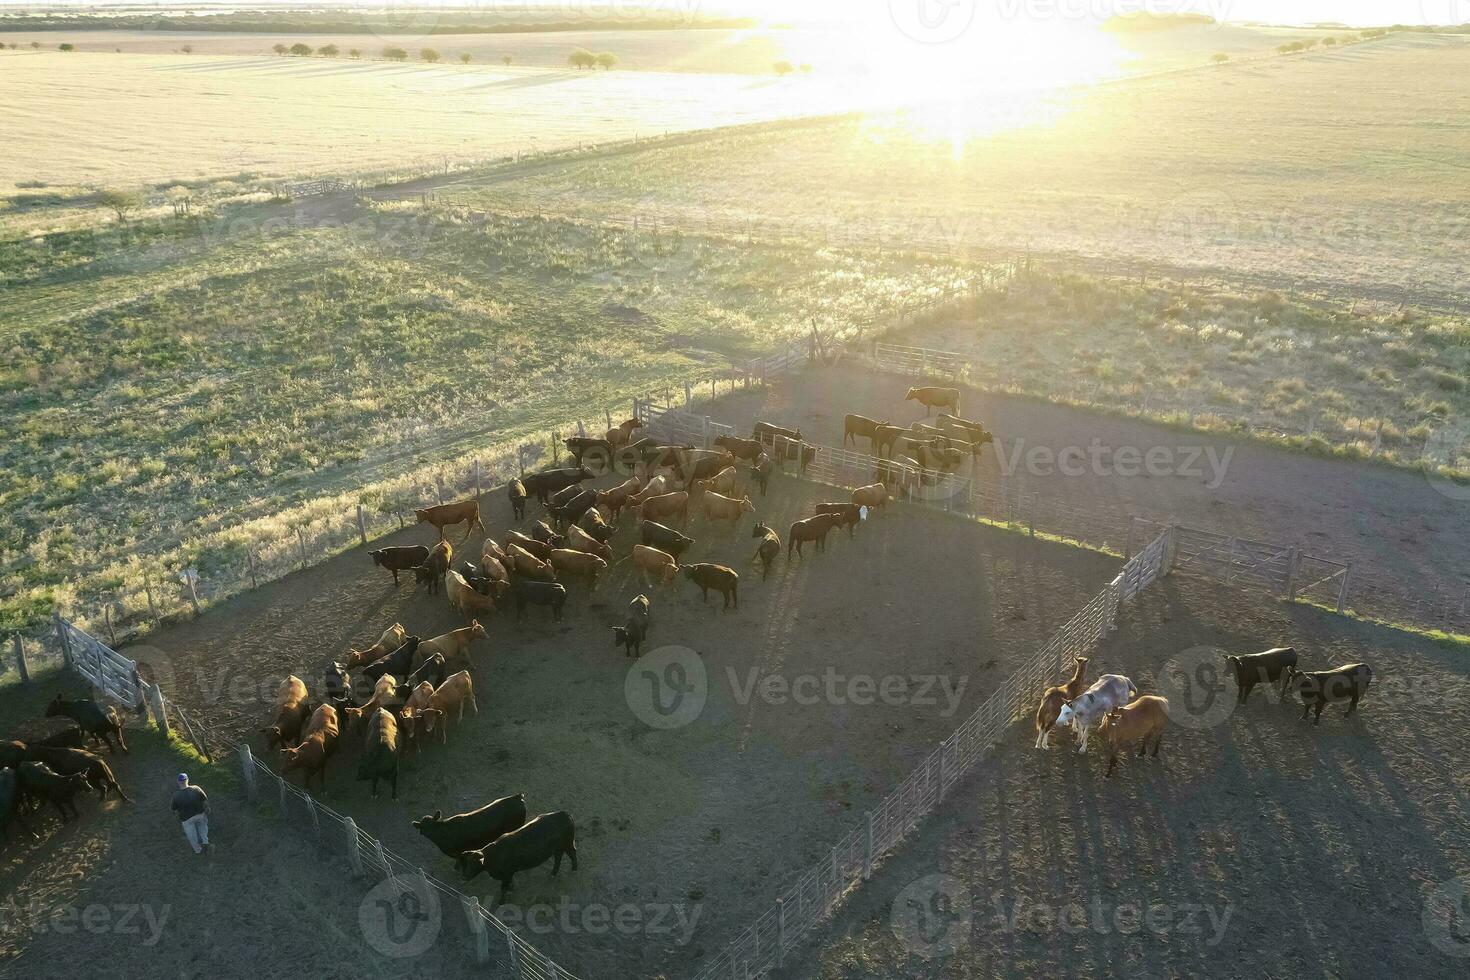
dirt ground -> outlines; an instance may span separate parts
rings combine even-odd
[[[966,417],[983,419],[997,435],[1003,454],[985,452],[979,465],[980,480],[993,484],[1005,477],[1011,484],[1118,525],[1127,514],[1298,546],[1315,556],[1359,562],[1354,572],[1397,583],[1409,594],[1417,587],[1470,588],[1470,552],[1445,545],[1470,535],[1470,504],[1441,495],[1419,474],[1373,465],[1322,459],[1229,437],[1182,431],[1028,399],[965,390],[961,399]],[[740,392],[697,409],[720,421],[746,428],[757,416],[799,427],[809,440],[839,446],[844,414],[851,412],[906,425],[923,418],[923,408],[903,398],[912,381],[904,377],[844,366],[807,371],[800,384]],[[1200,469],[1200,475],[1120,475],[1112,465],[1077,476],[1029,472],[1024,456],[1039,446],[1057,453],[1068,447],[1088,448],[1094,439],[1110,448],[1171,449],[1178,469]],[[1191,468],[1182,451],[1194,447],[1213,451],[1224,472],[1217,485],[1209,454],[1202,454]],[[1014,455],[1020,441],[1020,465],[1007,476],[1001,463]],[[1071,534],[1093,542],[1080,525]]]
[[[696,544],[685,559],[727,562],[742,572],[741,608],[726,613],[686,581],[648,590],[627,564],[612,569],[593,591],[575,581],[562,624],[536,608],[517,626],[513,614],[494,618],[473,657],[480,712],[405,767],[398,801],[370,800],[367,785],[355,782],[356,745],[333,763],[322,799],[402,855],[451,881],[454,868],[409,826],[409,820],[437,809],[456,813],[522,791],[533,814],[565,808],[577,822],[582,868],[553,879],[545,868],[520,876],[512,900],[520,906],[573,904],[574,909],[668,906],[689,928],[638,927],[594,936],[576,920],[531,938],[547,953],[580,976],[684,976],[758,914],[787,876],[845,832],[1028,653],[1115,573],[1114,559],[1046,544],[926,510],[900,507],[862,527],[854,539],[832,536],[827,553],[777,563],[767,583],[751,563],[751,518],[729,531],[693,521]],[[273,691],[287,669],[317,688],[323,666],[397,621],[425,638],[462,625],[443,600],[392,580],[358,550],[238,598],[196,620],[150,636],[151,647],[129,647],[182,701],[259,750]],[[704,705],[686,726],[660,730],[649,724],[644,684],[669,682],[669,662],[705,679]],[[644,590],[652,596],[654,630],[634,678],[610,634],[628,600]],[[756,514],[782,529],[834,491],[778,476]],[[484,507],[492,535],[502,537],[511,515],[499,492]],[[616,554],[628,554],[637,529],[628,521],[612,542]],[[432,532],[410,528],[385,544],[432,540]],[[495,886],[481,877],[466,890],[492,900]]]
[[[1425,922],[1426,904],[1459,875],[1470,886],[1470,779],[1463,733],[1469,720],[1470,667],[1462,656],[1414,637],[1279,603],[1211,581],[1175,575],[1131,604],[1094,659],[1093,670],[1127,672],[1144,693],[1169,692],[1173,718],[1158,759],[1125,758],[1109,780],[1102,754],[1076,755],[1069,735],[1043,753],[1020,725],[827,926],[827,931],[776,975],[794,978],[963,978],[988,976],[1463,977],[1470,943],[1460,920],[1458,939]],[[1211,650],[1256,651],[1277,644],[1294,644],[1305,666],[1366,662],[1375,668],[1374,684],[1353,718],[1329,706],[1317,728],[1261,687],[1237,710],[1234,682],[1195,668],[1217,660]],[[1185,683],[1169,663],[1191,669]]]

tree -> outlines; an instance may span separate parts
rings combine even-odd
[[[142,195],[138,192],[118,189],[109,189],[101,192],[97,199],[99,204],[114,211],[120,223],[126,221],[128,212],[136,209],[142,206],[144,202]]]
[[[783,60],[775,63],[773,67],[778,76],[784,76],[790,73],[794,70],[793,65],[788,61]]]
[[[388,60],[401,62],[406,60],[408,55],[405,49],[395,47],[385,47],[382,52],[382,56]]]
[[[40,47],[40,42],[36,41],[30,42],[30,47],[34,50],[38,50]]]
[[[317,53],[323,57],[334,58],[339,55],[340,49],[334,44],[329,43],[318,48]]]
[[[193,202],[193,193],[185,185],[175,185],[168,188],[165,192],[165,197],[171,205],[175,216],[184,216],[189,213]]]
[[[802,63],[799,67],[800,72],[807,75],[811,74],[813,70],[813,66],[808,63]]]
[[[361,58],[362,54],[361,50],[356,48],[351,48],[348,52],[349,58],[356,60]]]
[[[192,45],[184,44],[186,45],[181,46],[180,51],[185,54],[191,54],[193,51]]]
[[[471,63],[472,59],[472,55],[467,52],[461,54],[459,57],[460,62],[467,65]]]
[[[615,55],[609,52],[600,52],[595,57],[596,64],[605,70],[609,70],[617,64],[619,60]]]
[[[288,49],[286,45],[282,43],[273,44],[272,50],[278,55],[284,56],[288,53]]]
[[[596,64],[596,56],[589,51],[578,48],[568,58],[569,63],[575,67],[581,69],[594,67]]]
[[[420,50],[420,56],[423,61],[429,63],[437,63],[440,59],[440,55],[437,50],[430,48],[425,48]]]
[[[1221,52],[1213,54],[1212,61],[1218,64],[1222,64],[1229,61],[1231,57],[1228,53]]]
[[[504,65],[509,66],[512,64],[513,59],[511,55],[507,54],[502,56],[502,60]]]
[[[298,42],[289,48],[289,53],[295,56],[302,57],[306,57],[311,55],[313,51],[312,47],[306,44]]]
[[[1327,37],[1323,39],[1322,44],[1325,46],[1333,46],[1337,45],[1338,41],[1335,37]]]
[[[58,45],[59,51],[68,52],[75,50],[74,45],[70,43],[62,43]]]

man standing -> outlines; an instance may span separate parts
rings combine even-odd
[[[172,797],[172,808],[181,822],[182,828],[194,852],[199,854],[209,847],[207,816],[209,809],[206,792],[201,788],[191,784],[187,773],[180,773],[177,778],[178,788]]]

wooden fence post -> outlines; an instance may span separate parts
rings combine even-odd
[[[152,713],[155,724],[166,740],[170,737],[170,726],[167,718],[165,701],[159,685],[154,684],[146,686],[146,698]]]
[[[480,900],[476,897],[468,897],[461,900],[471,929],[475,937],[476,953],[476,961],[483,964],[489,960],[488,929],[482,910]]]
[[[249,745],[242,743],[240,747],[240,755],[242,766],[242,771],[248,800],[254,802],[256,798],[256,776],[253,758]],[[158,691],[155,685],[154,691]]]
[[[296,527],[301,558],[302,568],[307,567],[307,552],[305,534],[304,528],[301,526]]]
[[[247,552],[247,565],[252,584],[252,589],[257,588],[258,584],[257,574],[258,560],[252,549]]]
[[[365,548],[368,543],[366,532],[365,509],[359,502],[356,507],[356,519],[360,537],[361,543]],[[477,474],[478,472],[478,462],[477,464]]]
[[[28,686],[31,681],[21,636],[18,632],[13,634],[13,646],[16,665],[22,686]]]
[[[1349,581],[1353,565],[1348,564],[1343,573],[1338,597],[1337,610],[1338,614],[1344,614],[1346,610]]]
[[[344,818],[344,827],[348,842],[348,858],[355,875],[362,876],[364,872],[360,850],[360,844],[356,825],[354,819],[350,816]]]
[[[53,625],[62,651],[64,664],[69,668],[73,667],[73,653],[68,636],[59,613],[53,613]]]
[[[1300,548],[1292,547],[1289,554],[1286,587],[1286,593],[1288,601],[1296,602],[1297,594],[1297,580],[1301,558]]]
[[[438,503],[442,505],[445,501],[445,493],[443,477],[442,473],[438,473],[435,477],[437,498]]]

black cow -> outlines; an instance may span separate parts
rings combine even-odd
[[[826,536],[839,521],[838,516],[833,514],[818,514],[816,516],[795,522],[788,528],[787,557],[789,562],[793,549],[797,555],[802,555],[802,544],[809,541],[815,542],[818,551],[825,551]]]
[[[85,749],[88,740],[87,736],[79,727],[72,725],[63,728],[45,737],[33,740],[29,743],[31,747],[47,747]]]
[[[1370,686],[1373,674],[1372,669],[1368,665],[1359,663],[1339,667],[1328,671],[1302,672],[1293,667],[1286,668],[1285,684],[1300,697],[1304,705],[1302,719],[1306,718],[1309,711],[1315,709],[1314,724],[1320,724],[1320,715],[1329,701],[1351,700],[1345,715],[1350,716]]]
[[[876,448],[876,429],[886,423],[859,415],[849,414],[844,417],[844,424],[843,447],[847,445],[850,439],[855,445],[857,437],[862,436],[870,439],[870,448]]]
[[[586,512],[594,507],[597,499],[597,491],[590,489],[584,489],[560,506],[552,509],[552,513],[565,524],[576,523]]]
[[[522,477],[521,481],[526,491],[537,498],[541,504],[546,505],[550,495],[575,485],[594,476],[590,471],[583,467],[579,466],[573,468],[548,470]]]
[[[564,810],[541,815],[483,848],[466,852],[459,856],[456,863],[464,879],[468,881],[483,871],[501,884],[499,902],[503,903],[512,886],[514,874],[535,868],[553,858],[552,876],[558,875],[563,855],[570,858],[573,870],[578,868],[574,822]]]
[[[1296,650],[1288,647],[1269,650],[1258,654],[1236,656],[1232,655],[1225,658],[1233,673],[1238,687],[1237,704],[1245,704],[1254,686],[1259,683],[1277,683],[1287,669],[1296,667],[1298,660]],[[1282,683],[1279,700],[1284,700],[1287,694],[1286,685]]]
[[[445,658],[442,653],[436,652],[429,657],[415,670],[408,677],[405,683],[398,688],[397,695],[400,699],[406,700],[410,693],[423,682],[428,681],[437,689],[444,681],[447,671]]]
[[[609,471],[612,464],[614,449],[613,445],[607,439],[590,437],[572,437],[564,440],[565,447],[571,455],[575,464],[580,467],[585,464],[591,469],[605,473]]]
[[[520,479],[512,479],[507,485],[507,494],[513,511],[514,519],[523,520],[525,516],[526,501],[528,496],[526,488]]]
[[[799,460],[800,469],[803,473],[815,459],[818,448],[800,442],[783,439],[778,439],[772,448],[780,460],[785,461]]]
[[[82,774],[90,786],[99,791],[99,800],[105,800],[109,791],[115,791],[124,802],[131,802],[117,781],[107,762],[100,755],[78,748],[32,746],[28,753],[28,759],[43,763],[54,772],[63,776]]]
[[[861,509],[859,505],[848,502],[840,503],[819,503],[814,507],[817,515],[830,514],[838,518],[837,527],[845,526],[849,531],[849,537],[853,536],[856,528],[861,522]]]
[[[379,780],[388,780],[391,786],[391,798],[397,800],[399,734],[397,721],[392,712],[379,707],[368,723],[364,752],[360,760],[357,779],[361,781],[371,780],[371,796],[376,799]]]
[[[773,460],[768,454],[762,453],[752,465],[752,476],[758,485],[762,496],[767,496],[769,479],[773,469]]]
[[[781,548],[780,538],[776,532],[765,524],[757,523],[753,530],[752,537],[762,539],[754,556],[762,562],[763,570],[763,580],[767,579],[773,562],[780,552]]]
[[[697,563],[690,565],[680,565],[679,569],[692,581],[701,588],[703,598],[707,603],[709,590],[713,589],[721,593],[724,600],[723,609],[729,610],[733,601],[734,608],[738,609],[738,573],[729,567],[708,563]]]
[[[413,658],[421,639],[415,635],[410,635],[399,648],[361,669],[360,673],[365,679],[375,683],[386,674],[397,676],[406,676],[412,668]]]
[[[719,436],[713,442],[714,446],[724,449],[737,459],[754,462],[764,450],[764,444],[758,440],[754,439],[748,440],[733,436]]]
[[[646,595],[639,595],[630,601],[625,626],[612,628],[615,640],[615,648],[620,646],[625,648],[627,657],[636,658],[641,656],[641,643],[646,636],[650,625],[649,610],[649,601]]]
[[[763,421],[757,420],[754,424],[752,430],[752,439],[768,445],[774,442],[776,437],[781,436],[791,440],[800,441],[802,437],[799,429],[791,429]]]
[[[128,750],[123,738],[121,717],[114,707],[101,705],[92,700],[64,700],[58,695],[47,705],[45,717],[69,717],[79,725],[85,733],[106,743],[110,751],[116,751],[119,746],[125,754]],[[117,745],[112,745],[115,737]]]
[[[76,795],[87,790],[89,784],[85,775],[78,773],[70,775],[58,774],[41,762],[32,760],[21,763],[18,772],[19,781],[26,793],[36,798],[50,801],[57,809],[64,823],[68,822],[68,808],[74,817],[80,817],[74,801]]]
[[[447,856],[456,859],[466,851],[476,851],[487,846],[506,834],[515,831],[526,823],[526,809],[524,793],[494,801],[471,812],[444,817],[440,810],[412,822],[413,827]]]
[[[28,747],[26,743],[18,741],[0,742],[0,768],[16,768],[25,758]]]
[[[656,548],[669,554],[678,559],[682,553],[695,543],[694,539],[662,524],[644,519],[640,526],[641,543]]]
[[[15,819],[26,833],[33,837],[37,836],[26,822],[20,805],[21,799],[21,789],[15,768],[0,768],[0,833],[8,840],[8,825],[11,819]]]
[[[399,585],[399,572],[413,570],[425,564],[429,557],[429,549],[423,545],[387,547],[368,552],[375,564],[392,572],[395,585]]]
[[[875,427],[871,442],[874,454],[882,457],[891,455],[894,442],[899,438],[908,436],[910,431],[901,427],[884,424],[880,424]]]
[[[512,591],[514,595],[518,622],[522,620],[527,605],[550,606],[553,612],[554,621],[560,621],[561,613],[567,598],[566,587],[556,582],[546,582],[530,579],[517,575],[513,580]]]
[[[340,714],[346,707],[356,707],[357,703],[352,686],[352,678],[346,666],[340,662],[333,662],[323,673],[323,689],[326,702],[332,705]]]

